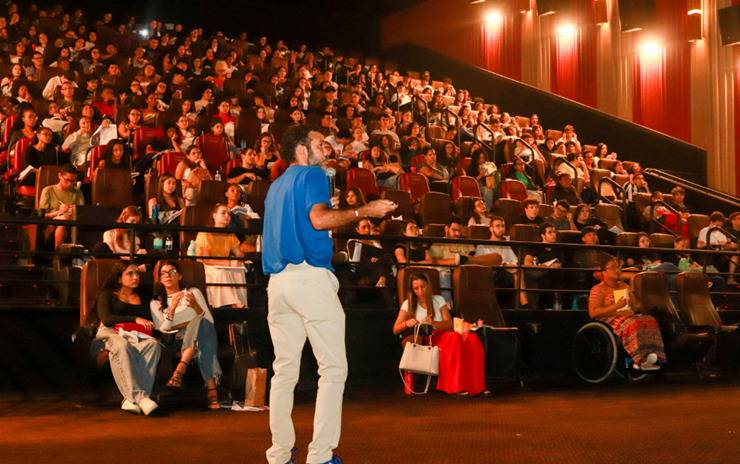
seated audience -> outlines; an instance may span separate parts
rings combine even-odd
[[[130,259],[130,254],[146,254],[147,252],[141,245],[141,241],[135,233],[133,229],[121,228],[117,228],[104,232],[103,237],[103,241],[97,249],[97,252],[121,254],[120,258],[124,260]],[[116,222],[120,224],[140,224],[142,220],[142,214],[136,206],[126,206],[117,219]]]
[[[270,175],[269,172],[265,166],[259,166],[257,163],[258,159],[257,152],[253,149],[250,148],[243,151],[241,155],[241,165],[233,168],[229,171],[227,181],[232,184],[240,184],[245,185],[257,180],[268,180]]]
[[[452,394],[478,395],[486,392],[484,373],[484,353],[482,344],[475,334],[467,333],[461,334],[453,331],[453,322],[449,312],[449,306],[441,296],[431,294],[431,287],[426,276],[422,274],[413,274],[409,280],[408,297],[402,304],[397,318],[393,326],[393,334],[401,335],[421,324],[431,324],[433,331],[430,344],[440,347],[439,372],[436,389]],[[404,345],[413,339],[413,335],[404,337],[402,344]],[[405,376],[405,382],[411,381],[411,376]]]
[[[501,255],[503,268],[494,269],[494,284],[495,288],[513,288],[517,290],[518,294],[519,304],[523,307],[528,306],[527,294],[521,290],[519,283],[520,279],[517,267],[519,261],[517,255],[509,246],[501,245],[477,245],[475,252],[475,256],[482,256],[495,253]],[[505,235],[506,229],[505,220],[499,216],[492,216],[489,228],[491,233],[490,240],[499,242],[508,240]]]
[[[482,225],[489,226],[491,222],[491,218],[488,212],[488,210],[484,201],[480,199],[475,199],[474,206],[472,214],[468,222],[468,226],[475,225]]]
[[[571,204],[578,204],[582,202],[581,198],[578,194],[575,187],[572,184],[572,177],[566,172],[561,172],[557,177],[557,183],[553,190],[553,200],[556,201],[564,200]]]
[[[516,223],[518,224],[533,225],[540,225],[544,222],[542,218],[538,216],[540,204],[539,200],[529,198],[523,202],[523,213],[519,217]]]
[[[620,280],[620,268],[618,262],[612,259],[604,262],[601,267],[602,277],[602,282],[591,289],[589,299],[589,317],[604,322],[610,326],[621,341],[625,350],[632,360],[634,369],[649,371],[659,369],[661,364],[667,362],[660,330],[657,322],[652,316],[639,314],[640,305],[629,286]]]
[[[436,161],[436,153],[435,149],[431,147],[427,147],[424,152],[424,161],[418,171],[429,179],[430,187],[433,191],[447,192],[450,179],[450,174],[446,167],[445,167]]]
[[[218,400],[217,385],[221,375],[221,369],[218,359],[218,344],[213,316],[203,295],[197,287],[181,288],[182,275],[176,261],[159,261],[159,282],[155,290],[155,297],[150,303],[150,310],[154,327],[163,332],[174,333],[174,337],[170,337],[163,347],[174,355],[180,353],[180,359],[166,386],[171,389],[177,390],[181,389],[184,375],[190,362],[195,359],[206,388],[208,399],[208,409],[217,411],[220,407]]]
[[[565,200],[559,200],[554,203],[553,213],[544,220],[553,224],[557,230],[574,230],[575,226],[573,225],[572,216],[570,212],[570,204]]]
[[[39,209],[44,212],[44,217],[47,219],[70,221],[75,218],[75,208],[80,205],[84,205],[84,198],[82,193],[76,186],[79,172],[70,164],[64,164],[58,174],[58,180],[57,184],[44,187],[39,198]],[[47,241],[53,237],[54,249],[58,248],[66,240],[68,231],[68,226],[52,226],[47,227],[45,231],[45,237]]]
[[[231,258],[239,258],[243,257],[238,238],[232,233],[199,232],[195,240],[196,256],[208,256],[199,260],[204,263],[207,284],[231,284],[235,286],[208,286],[207,291],[209,304],[215,308],[230,306],[236,308],[247,308],[247,294],[245,269],[241,262]],[[216,204],[212,210],[212,222],[211,227],[220,228],[225,228],[229,226],[231,219],[228,208],[223,204]]]
[[[427,245],[423,243],[411,242],[399,242],[394,249],[394,255],[396,263],[401,264],[406,264],[410,263],[415,264],[428,264],[433,262]],[[408,237],[419,237],[420,233],[417,223],[413,220],[407,220],[404,227],[403,236]]]
[[[551,296],[550,292],[544,293],[531,290],[544,289],[555,289],[562,288],[564,276],[559,270],[565,261],[565,251],[546,246],[534,248],[528,251],[522,264],[530,269],[524,271],[524,280],[523,285],[528,289],[527,296],[530,309],[542,309],[540,302],[549,300]],[[552,223],[543,223],[539,228],[541,240],[543,244],[554,244],[557,239],[557,231]],[[543,306],[549,303],[543,302]]]
[[[177,181],[173,175],[165,173],[159,177],[156,195],[148,200],[148,207],[149,217],[153,219],[153,210],[156,204],[157,210],[157,222],[164,223],[170,222],[174,214],[182,210],[185,206],[185,201],[179,194]]]
[[[161,346],[156,338],[138,336],[134,331],[142,333],[151,332],[154,328],[154,322],[145,318],[146,312],[143,298],[138,289],[140,282],[140,275],[136,264],[120,262],[114,268],[97,298],[96,311],[101,324],[97,331],[96,338],[99,342],[92,345],[93,349],[107,349],[113,377],[123,398],[121,409],[128,412],[149,415],[159,406],[150,398],[161,353]],[[116,331],[117,326],[121,328],[123,332]]]

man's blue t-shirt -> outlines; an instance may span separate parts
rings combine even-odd
[[[332,271],[331,261],[333,253],[333,246],[329,231],[317,231],[311,223],[309,215],[312,207],[317,204],[325,204],[330,207],[329,183],[323,170],[317,166],[302,166],[292,165],[270,186],[265,202],[265,213],[263,231],[262,264],[264,273],[273,274],[282,271],[288,263],[299,264],[304,261],[313,266],[326,268]]]

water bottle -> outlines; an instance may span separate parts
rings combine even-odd
[[[559,311],[562,310],[562,304],[560,300],[560,296],[559,293],[555,293],[554,296],[553,308],[551,308],[555,311]]]
[[[196,256],[196,245],[194,240],[191,240],[187,249],[187,256],[192,257]]]
[[[151,216],[153,223],[156,224],[158,223],[158,204],[155,202],[152,207]]]
[[[162,238],[158,233],[154,238],[153,240],[152,247],[154,250],[162,250],[164,246],[164,243]]]
[[[165,250],[168,251],[172,251],[173,249],[173,240],[172,236],[168,234],[165,239],[164,244]]]
[[[217,170],[214,176],[214,178],[216,181],[220,181],[222,180],[221,175],[219,170]]]

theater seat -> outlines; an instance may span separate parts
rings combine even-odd
[[[110,275],[115,264],[120,261],[117,259],[94,259],[85,263],[81,273],[80,288],[80,309],[79,322],[81,327],[95,326],[99,321],[95,305],[98,295],[102,290],[103,286]]]
[[[185,158],[185,154],[180,152],[168,151],[163,153],[157,161],[156,165],[157,167],[157,171],[160,176],[165,173],[175,175],[177,165]]]
[[[347,171],[346,180],[347,191],[353,188],[359,188],[367,199],[378,198],[380,193],[377,185],[377,181],[374,174],[371,170],[362,168],[352,168]]]
[[[688,326],[689,331],[696,332],[710,332],[713,337],[712,348],[707,356],[709,362],[720,366],[724,365],[736,371],[740,353],[738,349],[740,345],[740,332],[737,325],[724,324],[712,301],[709,291],[707,277],[701,272],[683,272],[676,277],[679,293],[679,306],[682,319]]]
[[[676,279],[679,292],[679,306],[682,317],[689,326],[695,326],[712,328],[716,332],[737,332],[738,325],[724,325],[716,309],[709,292],[708,283],[705,274],[698,272],[683,272],[678,275]]]
[[[471,239],[475,239],[486,240],[490,239],[491,233],[489,227],[485,225],[472,225],[467,227],[467,237]]]
[[[132,189],[133,185],[130,171],[120,169],[103,168],[96,170],[93,178],[92,195],[92,201],[93,205],[123,208],[133,204],[133,194]]]
[[[408,192],[400,190],[386,189],[381,194],[381,198],[395,202],[399,207],[388,215],[396,217],[401,216],[405,219],[412,219],[414,214],[412,202],[410,194]]]
[[[454,177],[451,182],[451,198],[453,202],[463,196],[481,198],[480,186],[475,178],[463,175],[461,176]]]
[[[87,158],[88,158],[86,176],[85,182],[91,182],[94,176],[95,171],[97,170],[100,162],[104,157],[104,155],[107,145],[99,145],[91,147],[88,151]]]
[[[423,237],[445,238],[445,229],[446,225],[439,223],[432,223],[424,226],[422,233]]]
[[[247,188],[247,194],[248,202],[252,209],[260,215],[260,217],[264,217],[265,209],[265,201],[270,185],[270,180],[258,180],[250,182]]]
[[[525,186],[523,183],[515,179],[504,179],[500,185],[500,197],[502,198],[513,199],[523,201],[527,199],[529,195]]]
[[[542,240],[538,231],[538,226],[534,225],[526,224],[515,224],[509,229],[512,241],[519,241],[538,242]]]
[[[201,184],[197,199],[198,205],[207,205],[212,206],[218,203],[226,203],[225,193],[229,185],[226,181],[204,180]]]
[[[417,173],[404,173],[399,176],[399,189],[409,193],[413,202],[417,203],[425,193],[429,192],[430,188],[428,180],[424,175]]]
[[[193,226],[210,227],[213,225],[212,218],[212,213],[213,205],[203,205],[199,204],[194,206],[186,206],[183,212],[180,216],[180,226]],[[181,254],[184,255],[187,253],[187,249],[191,240],[195,240],[198,232],[180,230],[179,235],[179,243]]]
[[[658,321],[670,364],[675,364],[678,358],[683,358],[693,362],[701,360],[706,354],[713,342],[713,338],[709,332],[703,331],[692,333],[688,331],[679,314],[670,296],[667,277],[663,272],[648,271],[638,273],[633,277],[632,284],[635,294],[641,305],[641,311],[651,315]]]
[[[519,217],[523,211],[522,203],[518,200],[514,199],[501,198],[496,201],[493,208],[494,215],[501,216],[505,221],[507,228],[510,228],[513,224],[517,222]]]
[[[615,227],[615,226],[624,231],[624,227],[622,221],[622,210],[617,205],[606,203],[600,203],[596,205],[594,212],[596,216],[607,224],[609,228]]]
[[[704,214],[690,214],[687,221],[689,235],[691,243],[692,248],[695,248],[698,238],[699,232],[705,227],[709,226],[709,216]]]
[[[451,217],[450,206],[450,196],[444,193],[434,192],[427,192],[421,199],[419,210],[421,221],[423,225],[432,224],[448,224]]]
[[[578,244],[582,244],[581,235],[581,231],[561,230],[557,231],[557,242],[559,243]]]
[[[653,247],[658,248],[673,248],[674,246],[675,236],[671,234],[661,233],[654,233],[650,235],[650,239]]]
[[[452,278],[453,284],[454,308],[465,321],[472,323],[483,320],[485,326],[474,333],[481,339],[486,355],[485,370],[487,378],[496,378],[519,377],[520,343],[519,330],[515,327],[507,327],[498,303],[493,285],[493,272],[491,267],[472,264],[465,264],[454,269]]]
[[[474,211],[475,202],[481,198],[473,197],[461,196],[455,201],[454,208],[456,216],[460,218],[463,224],[467,224],[469,220],[472,216]]]
[[[41,193],[45,187],[59,183],[58,175],[61,171],[61,166],[45,165],[37,169],[36,178],[35,198],[34,207],[38,210]]]
[[[220,170],[224,163],[230,159],[228,146],[224,137],[219,135],[208,134],[204,134],[196,138],[195,145],[201,149],[203,158],[205,161],[210,172],[214,173],[218,170]]]
[[[638,244],[638,232],[621,232],[616,237],[616,246],[627,246],[636,247]]]
[[[150,144],[163,144],[167,142],[164,128],[160,126],[155,128],[141,127],[134,132],[133,139],[133,159],[136,160],[145,154],[146,146]]]
[[[399,237],[403,235],[404,229],[406,222],[403,220],[398,220],[386,219],[381,223],[380,228],[380,234],[388,236],[395,236]]]

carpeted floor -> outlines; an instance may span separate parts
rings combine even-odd
[[[490,398],[457,398],[435,393],[425,397],[408,398],[397,391],[352,392],[346,396],[343,435],[338,452],[348,464],[373,463],[646,463],[714,463],[740,461],[740,383],[732,381],[682,384],[613,385],[590,389],[526,390],[496,393]],[[269,440],[268,413],[205,412],[198,403],[163,400],[163,415],[149,418],[122,413],[111,403],[81,406],[59,401],[14,402],[0,399],[0,463],[40,463],[262,463]],[[294,412],[301,463],[305,456],[305,448],[310,440],[313,406],[311,400],[299,400]]]

